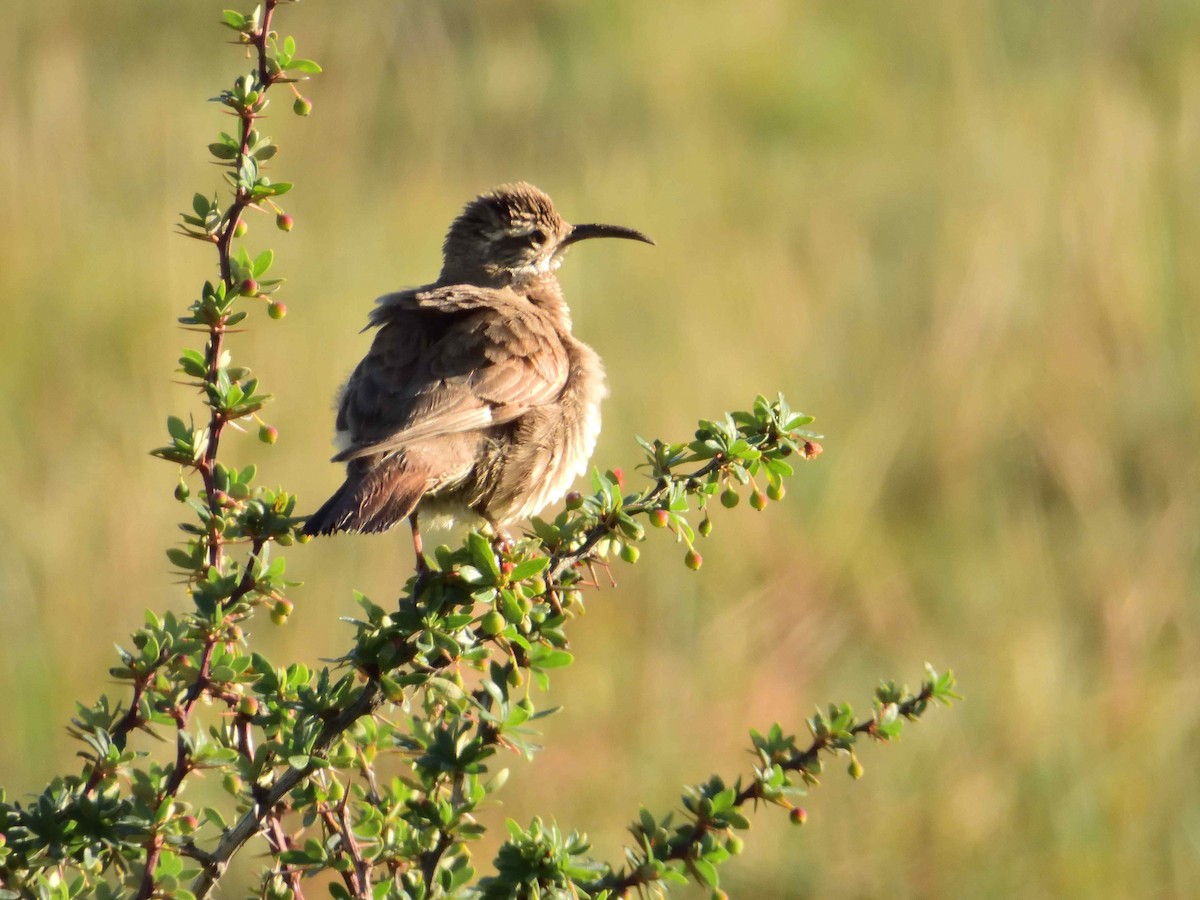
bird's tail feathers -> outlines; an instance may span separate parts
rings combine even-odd
[[[343,485],[307,521],[303,533],[311,535],[326,535],[342,531],[365,533],[376,533],[386,531],[409,515],[414,509],[427,488],[428,480],[423,474],[405,470],[401,458],[393,458],[372,467],[360,467],[352,466]]]

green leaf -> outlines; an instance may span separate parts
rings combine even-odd
[[[568,666],[573,662],[573,655],[567,651],[561,650],[551,650],[537,654],[531,663],[531,667],[537,669],[547,669],[558,668]]]
[[[274,257],[273,250],[267,249],[255,257],[251,268],[253,273],[256,278],[266,272],[270,268],[273,263]]]
[[[222,143],[210,143],[207,148],[211,154],[219,159],[226,160],[234,160],[238,155],[238,148]]]
[[[315,61],[301,58],[292,60],[286,67],[289,70],[298,70],[307,74],[318,74],[322,72],[322,69]]]
[[[182,569],[192,569],[196,568],[196,563],[190,553],[179,548],[168,548],[167,555],[172,564]]]
[[[521,581],[539,574],[549,566],[550,562],[550,558],[542,556],[523,561],[515,565],[510,575],[510,581]]]
[[[716,868],[706,860],[702,859],[695,859],[690,861],[697,875],[707,887],[714,888],[718,886],[719,880]]]
[[[468,536],[468,548],[477,569],[490,576],[491,583],[498,581],[500,577],[500,569],[491,545],[483,535],[473,531]]]

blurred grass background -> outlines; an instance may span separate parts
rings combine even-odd
[[[1195,1],[894,3],[675,0],[370,2],[285,7],[280,23],[327,72],[309,88],[315,115],[301,123],[279,99],[267,130],[284,145],[271,174],[294,182],[292,235],[252,219],[248,247],[275,246],[291,315],[280,324],[259,315],[233,348],[279,396],[268,412],[283,438],[270,450],[245,437],[226,446],[314,508],[341,479],[328,459],[332,394],[370,340],[357,332],[375,295],[434,277],[444,228],[469,197],[498,182],[527,178],[550,192],[567,218],[638,226],[659,240],[657,250],[615,243],[578,248],[561,273],[579,333],[605,356],[612,386],[596,463],[630,467],[639,457],[631,436],[687,437],[694,421],[781,389],[827,433],[826,452],[767,513],[720,512],[698,576],[661,534],[615,590],[595,595],[573,633],[578,663],[555,679],[543,752],[531,767],[514,758],[502,816],[540,813],[591,833],[598,854],[614,859],[638,803],[669,809],[683,784],[747,769],[745,728],[800,722],[816,703],[865,700],[878,677],[919,680],[923,660],[955,669],[969,701],[908,731],[901,747],[866,750],[862,783],[831,770],[802,832],[765,813],[724,879],[731,896],[1079,897],[1200,895],[1198,524],[1200,6]],[[64,728],[73,704],[107,690],[104,673],[144,608],[183,607],[162,552],[179,517],[172,469],[145,454],[162,440],[164,416],[197,407],[169,375],[187,338],[172,322],[210,273],[211,253],[169,232],[193,192],[218,186],[203,146],[224,122],[207,100],[243,66],[216,23],[220,4],[43,0],[7,9],[0,44],[0,293],[4,309],[0,340],[0,681],[5,697],[0,782],[18,797],[77,764]],[[345,647],[333,617],[353,614],[352,587],[386,600],[411,564],[406,537],[329,540],[291,549],[289,572],[305,581],[289,628],[256,627],[271,652],[313,662]]]

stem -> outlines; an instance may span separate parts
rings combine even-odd
[[[176,711],[177,751],[175,767],[158,800],[159,804],[177,795],[190,768],[190,754],[184,736],[192,709],[209,687],[210,668],[220,629],[211,629],[206,636],[197,677],[189,686],[183,702]],[[220,443],[226,419],[222,411],[213,406],[211,410],[206,450],[197,467],[203,482],[208,507],[214,523],[222,513],[218,500],[215,476]],[[250,191],[243,185],[237,185],[234,200],[219,231],[217,245],[219,268],[227,296],[234,290],[231,249],[237,223],[250,202]],[[259,29],[251,35],[251,43],[257,54],[259,91],[265,93],[273,83],[267,65],[267,43],[273,12],[279,0],[266,0]],[[156,891],[155,872],[162,849],[163,835],[156,831],[147,840],[143,875],[136,900],[148,900]],[[216,383],[219,375],[226,321],[222,319],[211,326],[205,354],[208,384]],[[222,604],[223,611],[229,609],[254,586],[253,570],[264,542],[255,538],[243,577],[231,597]],[[222,532],[210,527],[206,557],[209,567],[221,572],[226,566]],[[237,166],[238,172],[248,155],[251,135],[257,116],[250,108],[241,112],[241,131]],[[284,842],[277,849],[286,849],[286,837],[276,819],[276,839]],[[122,721],[127,730],[138,724],[137,717],[127,715]],[[301,897],[298,876],[290,884],[297,897]],[[87,785],[93,787],[94,774]]]
[[[589,885],[587,890],[597,892],[606,888],[616,897],[627,897],[629,892],[657,881],[654,877],[644,878],[634,869]],[[686,841],[676,845],[666,854],[655,858],[662,862],[686,862],[693,858],[693,848],[699,844],[710,829],[709,823],[702,819],[695,821],[692,832]],[[827,749],[829,741],[828,736],[815,737],[805,750],[796,752],[791,758],[780,764],[781,769],[790,772],[801,772],[809,770],[822,751]],[[917,695],[911,697],[899,706],[898,715],[911,719],[919,708],[933,697],[934,685],[928,682]],[[761,782],[755,781],[738,792],[733,807],[739,809],[749,802],[770,799],[764,796]],[[857,723],[850,731],[852,735],[874,734],[876,726],[875,718],[870,718]]]
[[[273,807],[313,771],[311,767],[301,770],[290,768],[283,772],[258,803],[245,813],[233,828],[226,831],[215,850],[209,855],[190,854],[200,861],[204,870],[192,884],[192,892],[199,900],[211,894],[228,866],[229,861],[249,839],[261,831]],[[310,753],[313,757],[323,756],[330,746],[362,717],[372,714],[386,701],[379,684],[379,673],[371,672],[366,684],[351,702],[338,714],[326,719]],[[612,533],[610,525],[603,520],[590,527],[577,547],[552,554],[546,577],[549,585],[569,569],[586,559],[598,542]],[[658,507],[670,489],[670,481],[662,478],[638,500],[623,507],[627,512],[642,513]],[[683,482],[698,481],[727,463],[714,458],[693,473],[672,477]],[[410,658],[398,661],[393,671],[412,662]],[[433,858],[435,864],[447,848],[441,848]],[[422,868],[427,880],[432,877],[430,870]],[[443,667],[454,662],[448,659],[443,661]]]

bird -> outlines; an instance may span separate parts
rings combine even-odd
[[[587,238],[620,238],[655,244],[645,233],[623,226],[567,223],[543,190],[519,181],[486,191],[469,202],[449,227],[443,245],[443,266],[436,282],[380,296],[363,330],[377,329],[371,347],[339,392],[335,425],[336,461],[347,464],[344,484],[306,521],[305,534],[378,533],[408,518],[419,568],[424,564],[418,517],[443,528],[457,521],[489,523],[498,534],[564,496],[574,479],[585,471],[600,431],[600,405],[608,390],[600,355],[573,335],[571,315],[556,275],[569,247]]]

